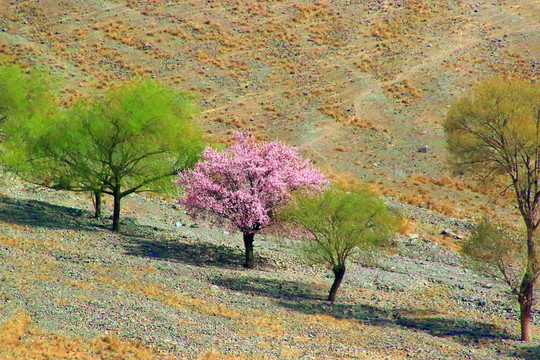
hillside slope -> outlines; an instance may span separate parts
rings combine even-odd
[[[122,234],[113,234],[107,228],[110,222],[93,220],[90,199],[71,194],[38,189],[21,184],[13,177],[4,175],[0,191],[0,272],[0,357],[8,359],[45,359],[45,353],[53,358],[82,359],[399,359],[411,356],[418,359],[532,359],[540,356],[539,312],[535,311],[534,341],[525,344],[519,341],[518,306],[499,281],[481,276],[463,268],[457,255],[422,236],[399,236],[396,248],[375,258],[356,258],[350,265],[334,306],[325,301],[332,281],[330,271],[307,263],[296,255],[297,244],[293,241],[261,235],[256,236],[256,270],[244,270],[241,235],[212,228],[203,223],[196,225],[169,202],[157,198],[137,195],[126,199]],[[428,211],[406,207],[402,211],[413,212],[438,226],[468,226]],[[108,204],[104,210],[109,215],[112,210]]]
[[[296,242],[259,235],[256,241],[257,270],[247,271],[241,268],[242,251],[240,237],[202,224],[195,226],[172,201],[150,196],[133,196],[126,200],[122,235],[108,231],[108,221],[92,220],[89,198],[34,188],[5,173],[0,182],[0,357],[37,358],[39,354],[76,359],[228,358],[365,359],[416,357],[422,359],[539,359],[539,340],[526,344],[518,342],[518,311],[515,299],[507,295],[499,282],[465,269],[455,251],[473,221],[486,214],[520,224],[510,193],[491,199],[489,190],[451,174],[446,159],[445,140],[441,125],[449,105],[480,79],[497,74],[518,76],[538,81],[540,56],[540,3],[536,1],[332,1],[141,1],[13,0],[0,3],[0,61],[43,67],[62,80],[58,89],[64,103],[132,77],[152,77],[197,96],[201,112],[197,121],[211,139],[228,142],[231,131],[251,129],[261,139],[279,138],[297,146],[319,166],[343,181],[358,177],[383,194],[411,220],[397,240],[399,246],[377,259],[354,259],[334,307],[323,301],[331,282],[328,270],[310,265],[296,255]],[[532,338],[539,339],[537,310]],[[441,234],[447,228],[455,237]]]
[[[379,190],[412,204],[419,204],[454,216],[473,217],[484,197],[462,190],[453,178],[449,182],[441,123],[450,104],[479,79],[496,74],[514,75],[533,80],[538,79],[540,54],[540,2],[522,0],[487,2],[468,0],[421,1],[271,1],[257,2],[235,1],[81,1],[23,0],[0,3],[0,52],[10,55],[13,61],[27,65],[42,65],[68,82],[63,92],[66,103],[91,91],[134,76],[153,77],[196,94],[202,111],[199,120],[202,127],[223,142],[233,129],[251,129],[262,138],[280,138],[300,147],[323,168],[338,174],[345,172],[378,184]],[[419,185],[413,180],[420,175],[428,180]]]

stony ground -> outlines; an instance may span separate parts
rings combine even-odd
[[[124,202],[123,229],[119,235],[108,231],[109,220],[96,220],[91,217],[91,201],[84,196],[39,189],[23,184],[5,174],[0,194],[0,323],[4,324],[23,313],[44,333],[82,341],[107,336],[126,341],[139,341],[163,358],[167,355],[180,359],[231,358],[354,359],[399,359],[409,357],[421,359],[534,359],[540,357],[540,342],[535,340],[528,344],[518,342],[518,305],[500,282],[464,268],[458,255],[430,240],[422,233],[397,236],[395,248],[374,256],[359,257],[350,265],[335,306],[325,301],[332,279],[328,270],[308,263],[297,255],[295,241],[259,234],[256,239],[257,269],[242,269],[243,250],[239,234],[195,223],[171,201],[148,195],[135,195]],[[402,206],[401,211],[441,229],[450,229],[456,234],[465,234],[469,224],[422,209]],[[533,336],[540,338],[537,310]],[[0,357],[9,353],[0,345]]]
[[[49,358],[98,359],[204,358],[279,358],[310,359],[353,358],[531,359],[540,358],[540,342],[518,343],[517,304],[500,282],[466,269],[454,251],[470,224],[447,216],[474,220],[486,214],[504,221],[519,223],[510,198],[494,195],[450,175],[441,123],[450,104],[478,80],[497,74],[538,79],[539,1],[514,0],[490,2],[446,0],[442,1],[223,1],[81,1],[21,0],[0,2],[0,63],[43,66],[65,82],[59,90],[66,105],[93,91],[133,77],[152,77],[195,95],[202,111],[198,121],[211,138],[225,140],[232,129],[251,129],[262,138],[280,138],[298,146],[328,172],[364,179],[380,192],[410,205],[393,204],[411,219],[413,227],[396,239],[397,247],[374,257],[357,258],[350,266],[335,306],[323,301],[332,282],[329,270],[311,265],[297,255],[296,242],[269,236],[256,236],[257,269],[243,270],[241,236],[193,222],[172,201],[148,195],[131,197],[124,202],[122,232],[116,235],[108,230],[109,220],[92,220],[89,197],[34,189],[5,174],[0,185],[0,357],[41,359],[35,354],[62,342],[63,354],[49,352]],[[22,348],[20,355],[7,355],[10,348]],[[143,345],[125,345],[133,339]],[[537,324],[533,336],[540,338]],[[450,236],[440,235],[447,228]]]
[[[227,141],[232,130],[249,130],[267,140],[281,139],[299,147],[329,173],[348,173],[368,181],[374,181],[402,202],[425,206],[461,218],[473,218],[489,198],[478,192],[465,191],[453,181],[440,181],[452,175],[446,160],[445,138],[442,125],[449,106],[479,80],[496,75],[518,76],[538,83],[540,72],[540,2],[527,0],[482,1],[476,0],[370,0],[220,1],[152,0],[142,1],[19,0],[0,2],[0,63],[12,62],[27,66],[39,66],[57,77],[61,101],[66,104],[95,91],[135,77],[153,78],[194,95],[201,111],[197,121],[213,140]],[[482,214],[505,220],[509,217],[496,206],[481,209]],[[431,181],[418,183],[408,177],[423,176]]]

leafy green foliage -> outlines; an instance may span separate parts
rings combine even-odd
[[[44,76],[40,71],[36,70],[30,71],[14,65],[0,66],[0,120],[4,121],[20,121],[29,118],[34,118],[37,126],[38,118],[44,119],[56,111],[56,105],[50,87],[50,77],[46,82]]]
[[[524,240],[513,234],[506,228],[485,219],[475,226],[471,232],[471,236],[462,243],[461,253],[467,257],[466,265],[471,265],[477,269],[496,277],[501,277],[510,286],[511,290],[517,294],[519,284],[519,280],[522,275],[524,270],[523,266],[525,255]]]
[[[142,191],[174,191],[175,187],[170,178],[178,172],[195,164],[203,147],[201,132],[193,125],[191,118],[194,112],[191,99],[186,95],[151,81],[136,81],[121,85],[108,91],[100,97],[78,102],[71,109],[61,109],[57,107],[45,116],[39,116],[13,108],[11,112],[18,114],[12,121],[6,121],[2,127],[6,139],[3,144],[3,161],[28,180],[48,186],[75,191],[91,191],[97,194],[105,193],[114,196],[113,230],[118,230],[120,199],[132,193]],[[32,89],[21,89],[11,98],[22,99],[21,94]],[[37,98],[47,99],[49,94],[45,92]],[[28,97],[35,96],[29,92]],[[11,106],[12,101],[5,106]]]
[[[540,143],[540,139],[538,135],[538,114],[540,110],[540,87],[525,81],[517,79],[510,79],[493,78],[479,84],[472,89],[468,94],[453,105],[444,124],[449,150],[454,155],[451,159],[460,170],[498,174],[506,174],[510,171],[518,180],[527,175],[527,161],[521,161],[521,156],[533,160]]]
[[[107,92],[104,97],[91,102],[82,102],[75,105],[61,125],[70,132],[69,139],[63,137],[55,141],[56,143],[77,144],[76,149],[61,147],[67,161],[73,158],[79,178],[75,180],[92,188],[95,179],[106,188],[106,193],[111,193],[118,185],[130,193],[143,188],[162,191],[175,189],[168,176],[175,175],[178,171],[195,164],[198,155],[203,148],[200,133],[190,120],[193,110],[190,99],[185,94],[179,94],[172,89],[161,86],[152,81],[126,83]],[[77,186],[74,182],[70,186]]]
[[[282,216],[287,218],[294,229],[301,229],[305,240],[303,250],[307,257],[316,262],[325,263],[332,267],[343,266],[350,255],[359,250],[367,250],[386,245],[390,236],[396,232],[398,221],[397,217],[388,210],[383,200],[366,191],[346,191],[333,186],[331,189],[320,195],[311,195],[298,198],[295,205],[284,210]]]
[[[295,204],[283,210],[280,216],[289,226],[292,231],[303,238],[302,252],[312,261],[325,264],[331,268],[335,275],[334,283],[330,291],[329,300],[333,302],[338,288],[345,273],[347,259],[357,251],[372,249],[390,244],[389,238],[398,229],[399,219],[386,206],[383,200],[366,191],[345,191],[334,186],[323,194],[305,195],[297,198]]]
[[[41,157],[38,150],[40,141],[49,130],[49,120],[55,118],[59,112],[51,88],[47,85],[51,82],[41,72],[36,70],[30,71],[14,65],[0,66],[0,122],[2,129],[2,161],[9,164],[17,164],[16,168],[25,173],[31,173],[40,178],[44,176],[43,165],[41,161],[30,161]],[[27,143],[33,150],[28,152],[28,148],[20,143],[26,138]]]
[[[467,250],[473,255],[489,263],[494,261],[520,303],[522,340],[529,340],[530,335],[531,311],[534,296],[533,287],[540,273],[540,261],[536,249],[536,231],[540,223],[539,207],[540,203],[540,86],[519,79],[502,79],[496,78],[487,80],[474,87],[470,93],[454,105],[449,113],[444,125],[447,136],[448,147],[453,156],[454,166],[462,171],[477,174],[497,175],[501,179],[506,179],[515,194],[519,210],[526,226],[527,236],[525,240],[527,253],[522,262],[524,271],[519,287],[508,279],[509,259],[503,253],[509,244],[500,242],[501,234],[485,225],[480,225]],[[492,246],[497,250],[493,253],[481,248]],[[498,255],[503,256],[498,260],[493,258]]]

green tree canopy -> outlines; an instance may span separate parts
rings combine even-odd
[[[21,121],[25,119],[32,118],[36,119],[37,124],[37,118],[45,118],[56,112],[57,108],[50,86],[51,78],[49,77],[45,80],[45,76],[40,70],[30,70],[14,65],[0,66],[0,121]]]
[[[302,251],[312,261],[328,265],[332,270],[335,277],[328,300],[334,303],[337,291],[345,274],[347,261],[355,252],[377,248],[389,244],[388,238],[396,232],[399,221],[398,217],[388,209],[383,200],[366,191],[347,191],[334,186],[323,194],[317,195],[307,195],[298,197],[294,205],[287,208],[281,213],[281,217],[289,224],[290,229],[303,238]]]
[[[481,82],[451,108],[444,125],[447,136],[448,147],[454,164],[461,172],[496,176],[507,181],[502,190],[508,187],[514,190],[518,207],[527,229],[526,244],[526,256],[523,275],[519,288],[516,294],[521,308],[521,324],[522,340],[528,340],[533,300],[533,288],[537,278],[540,274],[540,262],[537,254],[535,233],[540,222],[539,204],[540,196],[540,86],[522,80],[494,78]],[[494,238],[490,236],[482,236],[483,242]]]
[[[39,142],[47,138],[46,134],[50,131],[50,123],[55,122],[60,113],[60,109],[57,105],[50,85],[52,79],[37,69],[27,69],[14,65],[0,66],[0,122],[2,138],[1,151],[2,161],[9,165],[17,165],[12,167],[22,174],[32,174],[32,178],[37,178],[46,182],[51,169],[56,168],[45,160]]]
[[[92,191],[99,197],[103,192],[114,197],[113,230],[119,230],[120,202],[122,198],[135,192],[175,190],[175,186],[171,182],[171,177],[181,170],[194,165],[203,146],[200,132],[192,122],[193,107],[191,99],[186,95],[152,81],[135,81],[112,88],[101,96],[81,101],[69,109],[63,109],[53,116],[41,118],[38,123],[34,117],[23,118],[19,121],[6,123],[3,130],[8,136],[4,144],[4,161],[19,172],[26,179],[58,188],[76,191]]]
[[[462,243],[461,251],[468,259],[473,261],[468,263],[474,267],[491,276],[500,278],[509,286],[512,293],[518,296],[519,292],[519,284],[524,271],[524,264],[523,260],[525,252],[525,242],[508,228],[493,222],[488,219],[484,219],[473,228],[471,232],[471,236]]]
[[[451,159],[456,167],[465,172],[469,171],[496,174],[509,175],[520,191],[527,189],[530,170],[535,163],[539,142],[538,126],[540,107],[540,87],[522,80],[512,79],[492,78],[476,85],[471,91],[452,106],[444,123],[449,151],[454,155]]]

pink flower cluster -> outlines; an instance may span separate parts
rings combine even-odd
[[[272,224],[274,215],[286,202],[292,192],[301,189],[313,191],[322,191],[328,183],[323,174],[312,166],[311,162],[300,157],[296,149],[278,141],[257,143],[252,135],[234,132],[236,142],[225,151],[219,152],[208,146],[202,154],[203,160],[198,162],[194,169],[180,173],[175,183],[185,186],[186,197],[179,200],[192,214],[210,214],[215,217],[228,219],[231,225],[246,233],[252,233]]]

